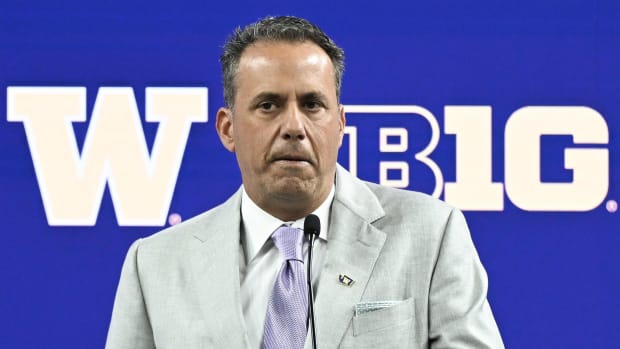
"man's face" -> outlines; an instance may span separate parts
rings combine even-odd
[[[271,214],[283,220],[299,219],[315,210],[328,195],[334,182],[337,154],[342,141],[345,120],[343,110],[337,100],[333,65],[326,53],[314,43],[258,42],[245,49],[240,60],[235,81],[236,89],[234,111],[224,108],[219,110],[217,116],[217,129],[224,146],[236,154],[246,192],[259,206]]]

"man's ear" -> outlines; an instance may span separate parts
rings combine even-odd
[[[232,119],[233,115],[231,110],[227,108],[221,108],[217,111],[216,118],[216,128],[221,142],[225,148],[231,152],[235,152],[234,133],[233,121]]]
[[[339,107],[339,130],[340,136],[339,147],[340,145],[341,147],[344,134],[344,130],[346,125],[346,119],[344,107],[345,106],[341,105]]]

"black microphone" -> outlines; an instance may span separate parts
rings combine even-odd
[[[314,297],[311,279],[312,252],[315,239],[319,236],[320,230],[320,220],[316,215],[310,214],[305,218],[304,225],[304,232],[308,237],[309,241],[308,254],[307,277],[308,291],[308,304],[310,327],[312,335],[312,344],[313,349],[316,349],[316,335],[313,302],[314,304]]]

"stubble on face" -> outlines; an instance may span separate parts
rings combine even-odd
[[[260,42],[247,47],[240,60],[236,81],[235,112],[231,114],[233,149],[236,153],[246,191],[252,200],[269,213],[283,220],[298,219],[310,213],[319,206],[328,195],[334,180],[338,149],[341,144],[344,126],[344,116],[337,100],[335,87],[333,66],[328,56],[317,45],[308,42],[298,43]]]

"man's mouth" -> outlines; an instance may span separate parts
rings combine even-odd
[[[311,162],[308,157],[307,157],[300,155],[282,155],[280,156],[274,157],[273,162],[280,162],[301,163],[307,163],[311,164]]]
[[[308,161],[304,158],[300,157],[283,157],[276,160],[281,161]]]

